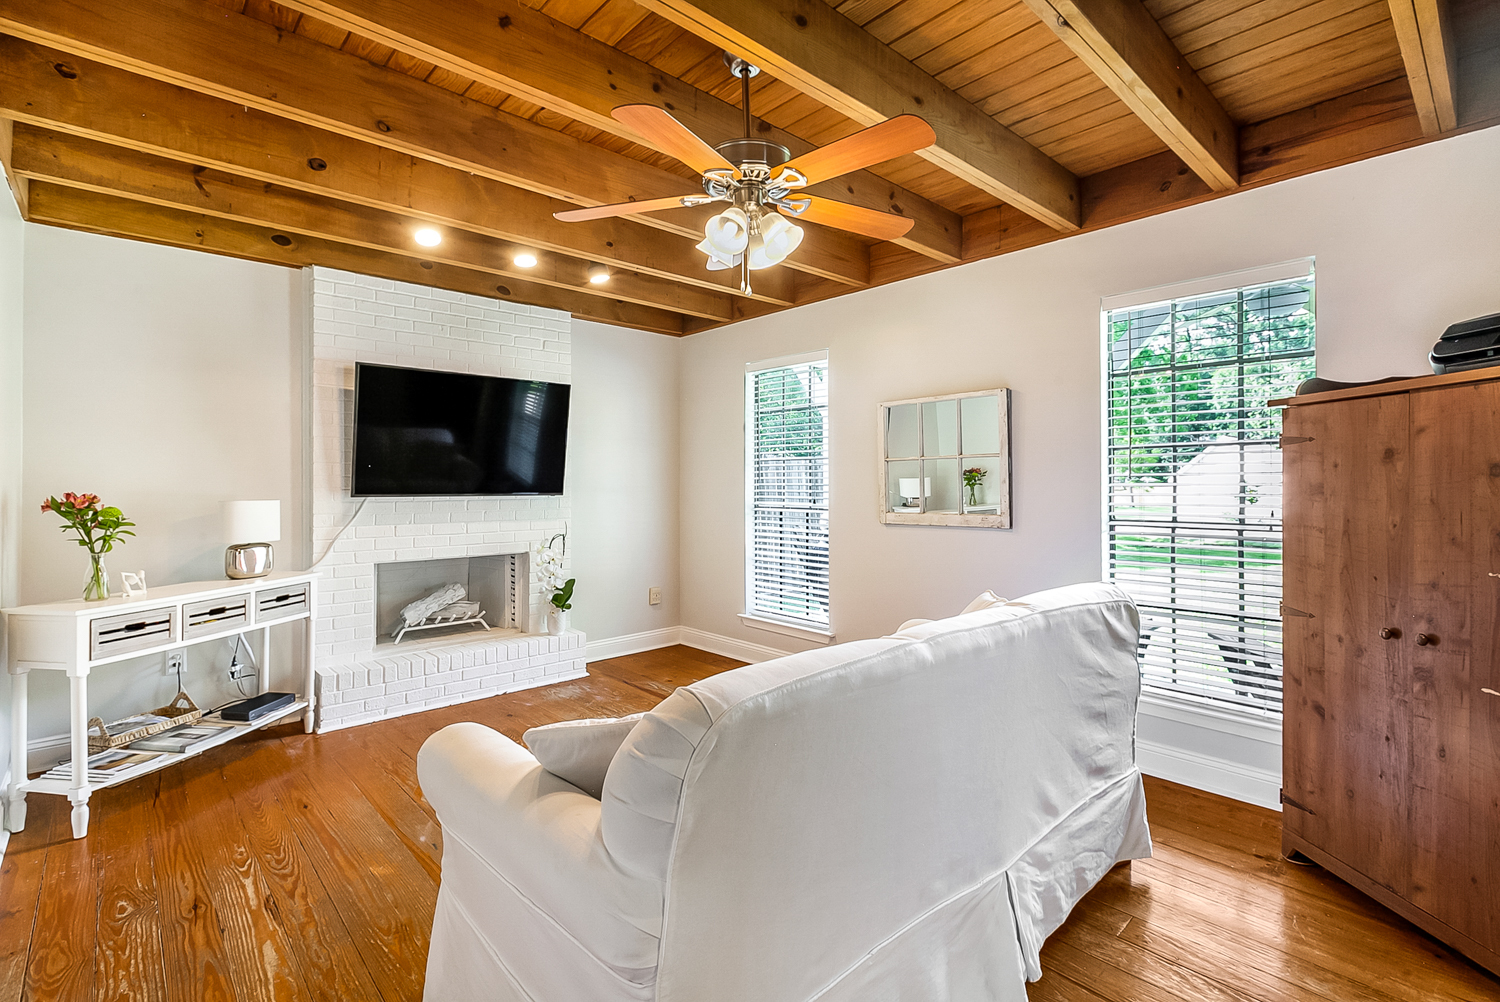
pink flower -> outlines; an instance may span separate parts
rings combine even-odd
[[[41,510],[43,513],[52,511],[50,499],[42,503]]]

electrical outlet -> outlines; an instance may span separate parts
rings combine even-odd
[[[174,676],[178,675],[183,669],[185,665],[185,652],[180,650],[175,651],[171,651],[166,654],[164,665],[164,674]]]
[[[660,587],[651,587],[648,591],[648,603],[653,606],[660,605],[662,600],[662,591]]]

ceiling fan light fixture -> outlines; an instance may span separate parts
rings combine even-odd
[[[607,283],[610,279],[610,271],[608,267],[602,264],[596,263],[589,266],[587,272],[588,280],[591,284],[600,285]]]
[[[428,227],[424,227],[415,231],[414,236],[415,241],[420,245],[426,247],[434,247],[440,244],[442,240],[442,236],[441,232],[434,228]]]
[[[514,253],[512,260],[514,265],[519,268],[527,269],[535,267],[538,263],[538,256],[534,251],[528,250],[519,250]]]
[[[762,270],[782,263],[801,243],[804,235],[803,230],[780,215],[767,215],[760,221],[759,232],[752,235],[746,253],[746,259],[751,270]]]
[[[738,264],[742,257],[742,253],[730,252],[717,247],[707,237],[694,248],[708,256],[708,270],[721,270]]]
[[[749,239],[750,221],[745,211],[737,206],[733,206],[710,218],[705,227],[705,242],[722,255],[732,256],[742,253],[746,248]]]

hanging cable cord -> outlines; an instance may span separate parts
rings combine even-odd
[[[361,500],[359,505],[355,512],[343,525],[329,542],[321,555],[312,563],[311,567],[317,567],[323,560],[327,558],[338,541],[347,530],[359,516],[370,499],[366,497]]]

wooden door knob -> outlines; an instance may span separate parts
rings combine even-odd
[[[1421,646],[1437,645],[1439,639],[1435,636],[1423,633],[1419,633],[1416,638],[1416,645]]]
[[[1381,629],[1379,635],[1381,639],[1387,641],[1400,638],[1401,632],[1398,628],[1386,627]]]

